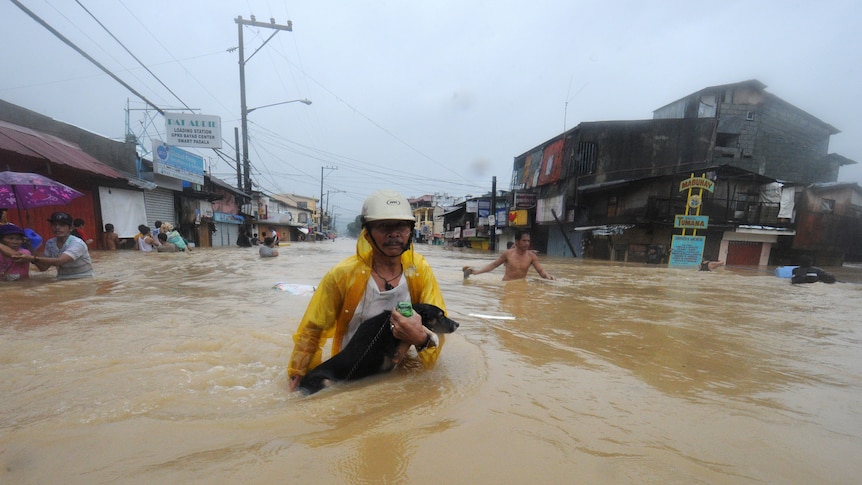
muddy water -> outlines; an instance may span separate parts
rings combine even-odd
[[[313,285],[333,263],[353,252],[352,240],[290,245],[275,260],[260,260],[253,249],[201,249],[189,254],[92,253],[98,275],[94,280],[59,282],[41,273],[25,284],[0,284],[0,483],[683,483],[857,483],[862,471],[862,317],[862,269],[842,269],[838,276],[849,283],[796,286],[765,271],[733,267],[712,273],[579,260],[545,259],[545,266],[559,281],[501,282],[502,270],[464,280],[459,267],[489,261],[488,253],[420,246],[438,276],[450,313],[462,326],[448,340],[435,370],[399,369],[392,374],[302,398],[286,393],[285,366],[292,348],[290,337],[310,297],[273,289],[276,281]]]

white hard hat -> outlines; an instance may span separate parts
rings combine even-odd
[[[389,190],[380,190],[370,195],[363,204],[361,215],[365,221],[386,220],[400,220],[415,221],[410,205],[406,198],[397,191]]]

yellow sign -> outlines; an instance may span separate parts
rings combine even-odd
[[[514,210],[509,212],[509,226],[525,226],[529,224],[528,214],[528,210]]]
[[[680,185],[679,192],[683,191],[697,188],[709,191],[710,192],[714,192],[715,183],[712,181],[703,177],[697,177],[697,178],[692,175],[692,177],[681,182]]]
[[[706,190],[713,193],[715,183],[705,177],[705,174],[698,178],[692,173],[689,179],[683,180],[680,184],[680,191],[688,191],[685,214],[676,216],[674,228],[682,228],[681,238],[686,238],[686,229],[692,229],[693,233],[692,237],[696,237],[697,229],[706,229],[707,225],[708,217],[706,216],[701,217],[700,214],[703,203],[703,191]],[[695,190],[699,192],[696,194],[691,193]],[[695,214],[689,214],[694,209]]]

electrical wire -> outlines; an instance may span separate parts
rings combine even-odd
[[[151,70],[130,50],[89,10],[82,4],[80,0],[75,0],[77,4],[99,24],[128,54],[142,67],[166,89],[181,103],[189,110],[193,110]]]

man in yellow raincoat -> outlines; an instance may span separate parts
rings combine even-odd
[[[356,253],[337,264],[323,277],[313,296],[294,336],[294,348],[288,367],[290,390],[294,390],[308,371],[322,362],[322,350],[327,340],[332,339],[331,355],[337,354],[353,336],[360,323],[386,310],[391,311],[392,332],[396,339],[415,345],[422,365],[427,369],[434,366],[443,344],[443,336],[429,335],[422,326],[421,316],[416,312],[410,317],[405,317],[394,310],[399,301],[431,304],[445,310],[445,305],[436,278],[423,256],[414,252],[412,242],[414,218],[408,201],[397,191],[381,190],[368,197],[363,205],[362,212],[363,228],[358,238]]]

